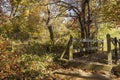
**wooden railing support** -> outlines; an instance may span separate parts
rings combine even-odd
[[[111,39],[110,34],[108,34],[106,35],[107,41],[107,47],[108,59],[108,64],[111,65],[112,63],[112,59],[111,46]]]
[[[118,40],[119,50],[119,55],[120,53],[120,39]]]
[[[104,40],[102,43],[102,53],[104,50]]]
[[[73,39],[72,35],[70,35],[69,48],[69,60],[73,60]]]
[[[118,43],[117,38],[116,36],[114,39],[114,44],[115,56],[115,64],[117,64],[118,59],[117,46],[117,41]]]
[[[66,47],[61,56],[60,59],[64,59],[63,58],[66,53],[68,53],[69,60],[73,60],[73,38],[71,34],[70,37],[70,38],[66,46]]]

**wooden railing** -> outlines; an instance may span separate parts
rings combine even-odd
[[[89,51],[95,50],[98,49],[96,50],[101,49],[102,49],[103,52],[103,50],[104,46],[103,48],[104,42],[101,40],[97,40],[83,39],[73,39],[73,38],[70,34],[70,38],[65,49],[62,54],[60,58],[60,59],[64,59],[63,58],[66,53],[68,53],[69,60],[73,60],[73,48],[74,50],[73,43],[75,42],[84,44],[85,43],[89,43],[89,46],[87,47],[83,46],[81,47],[80,45],[80,48],[84,49],[82,48],[84,48]],[[112,38],[109,33],[108,35],[107,33],[106,37],[107,43],[107,52],[108,60],[108,64],[112,64],[113,60],[112,59],[113,55],[112,53],[113,49],[112,51],[111,46],[112,43],[114,47],[114,51],[115,55],[114,54],[115,58],[115,63],[117,64],[119,58],[118,57],[118,52],[120,55],[120,39],[117,39],[117,37]],[[98,43],[96,44],[101,43],[101,45],[94,45],[93,47],[92,43]]]
[[[80,52],[85,51],[90,52],[88,51],[92,51],[95,50],[93,51],[97,50],[96,51],[100,49],[102,49],[103,52],[103,45],[104,45],[102,40],[98,40],[86,39],[76,39],[71,36],[73,35],[70,35],[70,38],[66,46],[66,47],[61,56],[60,59],[63,59],[64,56],[67,52],[69,54],[68,58],[69,56],[69,60],[73,60],[73,52],[74,46],[73,48],[73,43],[76,42],[79,44],[82,44],[89,43],[89,46],[81,46],[77,47],[80,49]],[[95,43],[98,45],[93,45],[91,44]],[[99,42],[100,44],[99,46],[98,44]]]
[[[100,50],[100,48],[103,52],[103,48],[104,44],[103,40],[99,40],[91,39],[73,39],[73,44],[75,42],[79,42],[77,43],[83,44],[87,43],[89,45],[85,46],[80,46],[81,49],[82,47],[82,49],[87,51],[87,52],[95,50]]]

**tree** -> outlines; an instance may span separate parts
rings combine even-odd
[[[93,4],[91,3],[95,1],[87,0],[63,0],[65,1],[53,2],[57,4],[56,5],[66,8],[65,11],[63,11],[65,9],[60,9],[61,11],[60,11],[60,15],[63,16],[68,17],[72,17],[70,18],[73,19],[76,23],[78,20],[79,26],[78,24],[81,35],[81,39],[92,39],[96,38],[92,35],[97,35],[94,33],[97,33],[96,29],[92,34],[91,31],[91,24],[94,23],[93,20],[93,18],[95,22],[94,16],[97,14],[95,11],[96,10],[100,8],[98,6],[97,9],[96,8],[92,8],[91,5],[94,5],[95,7],[100,5],[96,4],[100,2],[99,1],[96,3]],[[83,44],[86,49],[89,45],[89,43],[85,43]],[[67,13],[65,13],[62,12],[66,12]],[[62,13],[63,13],[62,15],[61,13]],[[68,19],[69,22],[69,18]],[[96,26],[98,25],[94,25]],[[96,28],[98,27],[94,27]]]
[[[4,7],[3,5],[3,9],[6,9],[6,14],[4,11],[3,13],[8,16],[9,16],[9,20],[8,21],[9,23],[4,22],[4,24],[9,24],[12,26],[7,26],[5,30],[6,31],[7,31],[6,35],[7,34],[9,38],[13,38],[14,37],[18,38],[18,36],[17,36],[18,34],[20,38],[21,35],[21,39],[23,37],[27,37],[24,35],[28,35],[28,34],[32,36],[34,32],[37,32],[38,28],[41,28],[37,26],[40,25],[41,21],[40,23],[40,7],[38,3],[40,2],[36,0],[36,1],[19,0],[2,0],[6,3]],[[21,34],[24,33],[26,34]],[[9,7],[6,7],[7,6]],[[7,30],[8,29],[10,30]]]
[[[96,4],[95,1],[85,0],[65,0],[63,1],[59,0],[54,2],[57,6],[60,6],[59,12],[59,16],[70,17],[76,21],[78,21],[79,25],[78,25],[80,29],[81,37],[83,39],[87,39],[87,38],[89,39],[91,34],[90,31],[90,27],[92,22],[93,24],[93,18],[92,18],[95,14],[94,15],[96,8],[95,8],[92,7],[93,4],[95,7],[98,5],[99,6],[98,4],[99,2],[98,0]],[[93,3],[94,1],[94,5]],[[97,8],[99,8],[98,6]],[[64,9],[65,8],[67,9]]]

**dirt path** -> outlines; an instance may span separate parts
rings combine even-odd
[[[114,65],[115,67],[114,63],[113,65],[108,65],[107,62],[107,57],[106,53],[96,53],[94,54],[83,56],[79,58],[74,58],[76,59],[69,61],[68,59],[68,61],[63,59],[62,61],[61,59],[62,65],[65,67],[58,70],[55,70],[54,73],[55,78],[57,78],[54,80],[120,80],[120,78],[116,78],[112,73],[111,75],[111,70]]]
[[[58,70],[54,72],[55,76],[59,78],[59,79],[56,80],[113,80],[111,77],[110,73],[106,72],[102,73],[90,72],[91,71],[87,72],[89,71],[84,71],[79,69],[75,69],[71,70],[69,69],[64,70],[60,69],[61,70]]]

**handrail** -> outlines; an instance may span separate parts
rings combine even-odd
[[[103,42],[103,40],[99,40],[91,39],[73,39],[73,41],[77,41],[84,42]]]

